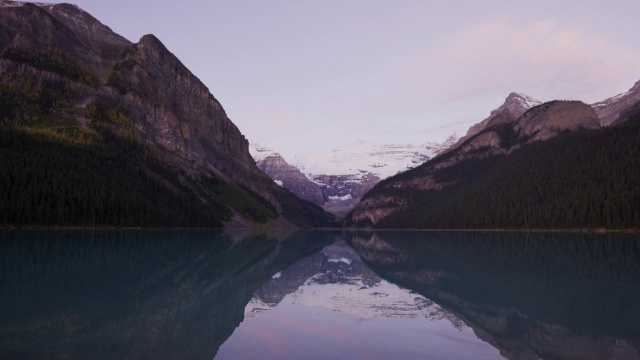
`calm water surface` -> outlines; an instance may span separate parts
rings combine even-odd
[[[272,233],[189,231],[13,231],[0,231],[0,359],[358,359],[640,359],[640,239],[638,235],[608,234],[405,232],[357,233],[321,232]]]

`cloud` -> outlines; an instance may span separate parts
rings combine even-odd
[[[590,102],[598,101],[631,87],[640,77],[640,50],[627,48],[610,39],[591,33],[588,29],[574,26],[562,26],[550,21],[540,21],[521,24],[498,19],[462,31],[442,39],[434,45],[411,54],[395,71],[390,72],[392,86],[383,95],[387,100],[382,104],[386,107],[397,105],[418,108],[437,103],[458,102],[465,99],[493,94],[507,95],[510,91],[522,91],[542,100],[561,99],[578,99]]]

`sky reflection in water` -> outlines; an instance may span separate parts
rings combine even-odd
[[[598,234],[433,232],[367,233],[309,232],[263,234],[201,231],[5,231],[0,231],[0,358],[65,359],[137,359],[316,358],[380,358],[635,359],[640,359],[640,239],[634,234]]]

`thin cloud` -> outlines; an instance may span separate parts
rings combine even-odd
[[[591,102],[605,98],[632,86],[640,76],[640,51],[617,44],[615,40],[596,35],[581,27],[562,26],[550,21],[533,22],[523,25],[498,19],[447,37],[435,45],[415,53],[393,74],[395,84],[383,96],[387,99],[384,103],[386,108],[395,103],[402,107],[419,106],[430,103],[445,103],[490,93],[501,93],[505,95],[512,91],[521,91],[543,100],[560,99],[580,99]]]

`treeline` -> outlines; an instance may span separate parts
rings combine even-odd
[[[275,206],[248,188],[224,180],[205,168],[186,173],[161,161],[151,145],[146,143],[130,119],[128,109],[120,104],[117,98],[99,95],[85,106],[77,105],[88,96],[78,90],[79,83],[98,87],[97,78],[62,50],[50,47],[45,55],[11,47],[2,54],[2,58],[61,75],[72,81],[52,81],[36,75],[18,71],[4,75],[0,83],[0,226],[108,226],[131,227],[219,227],[236,213],[259,225],[279,217]],[[273,190],[285,216],[300,228],[333,226],[334,218],[321,209],[274,185]],[[118,66],[131,66],[126,62]]]
[[[112,226],[134,227],[153,226],[202,226],[213,227],[221,225],[221,220],[230,219],[231,213],[225,206],[210,197],[204,201],[189,187],[191,180],[169,169],[151,158],[144,160],[136,152],[140,150],[132,146],[108,146],[97,148],[57,141],[42,135],[35,135],[3,125],[0,129],[0,219],[0,225]]]
[[[286,189],[279,187],[273,190],[277,200],[282,205],[282,212],[285,217],[293,223],[303,228],[321,228],[340,227],[334,216],[326,212],[319,206],[309,201],[300,198]]]
[[[585,130],[562,134],[547,141],[534,143],[508,155],[479,160],[469,160],[435,173],[438,180],[456,183],[439,191],[417,191],[413,189],[382,187],[375,189],[376,193],[395,198],[410,199],[410,203],[375,225],[380,228],[542,228],[596,228],[623,229],[640,228],[640,112],[623,125],[595,130]]]

